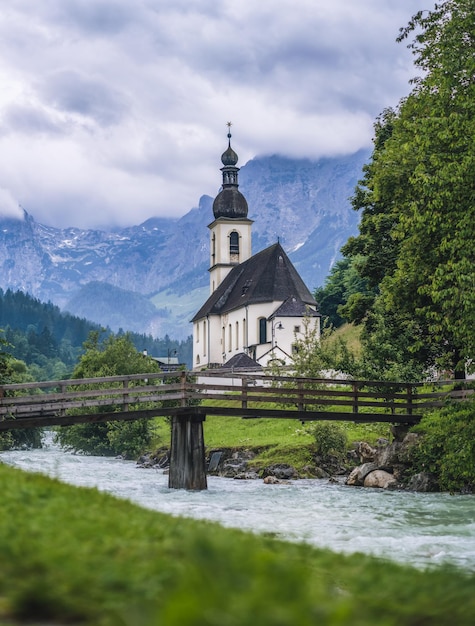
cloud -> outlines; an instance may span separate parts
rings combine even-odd
[[[257,155],[274,154],[311,158],[352,152],[371,145],[373,119],[386,107],[394,105],[409,92],[408,80],[415,73],[409,50],[395,42],[398,31],[420,7],[416,0],[382,1],[314,0],[242,0],[238,2],[207,0],[97,0],[88,3],[83,0],[14,0],[0,13],[0,153],[4,183],[38,221],[59,226],[111,226],[138,223],[154,215],[181,215],[196,205],[201,194],[215,195],[220,184],[219,159],[226,142],[226,121],[233,120],[233,143],[242,164]]]
[[[9,190],[0,187],[0,217],[5,218],[24,219],[24,213],[22,209]]]
[[[46,104],[59,111],[69,114],[77,114],[93,121],[105,128],[120,122],[126,112],[125,97],[117,90],[112,87],[104,80],[91,79],[74,70],[60,72],[47,76],[39,90]]]

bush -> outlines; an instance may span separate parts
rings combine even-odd
[[[415,469],[432,473],[436,478],[442,490],[453,492],[475,492],[475,402],[471,401],[449,405],[444,408],[436,410],[425,416],[413,430],[424,435],[413,451],[413,458]]]
[[[333,422],[325,421],[315,422],[308,430],[315,437],[316,454],[321,457],[323,461],[328,461],[332,457],[342,458],[346,452],[347,442],[347,437],[346,433],[341,426]]]
[[[151,444],[150,420],[146,419],[137,420],[124,422],[112,422],[108,424],[108,431],[107,436],[109,440],[111,448],[114,450],[115,454],[120,454],[128,459],[137,459]]]
[[[143,419],[129,422],[125,421],[79,424],[59,429],[56,435],[56,440],[62,446],[71,450],[97,455],[122,455],[127,458],[136,458],[147,449],[151,442],[151,431],[150,420]],[[137,351],[128,335],[118,337],[109,335],[101,344],[98,332],[93,332],[84,346],[85,351],[71,376],[75,379],[154,372],[158,371],[158,365],[150,358]],[[101,406],[97,408],[97,413],[107,413],[112,411],[113,407]],[[89,413],[91,409],[71,409],[68,413],[75,414]],[[94,384],[88,384],[88,389],[101,388]],[[130,405],[132,411],[135,405]]]

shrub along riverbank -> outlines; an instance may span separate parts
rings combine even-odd
[[[4,625],[32,622],[36,624],[93,624],[97,626],[188,626],[279,626],[326,624],[330,626],[358,626],[471,625],[475,619],[474,577],[461,572],[445,569],[424,572],[359,555],[349,557],[220,527],[215,524],[172,517],[147,510],[90,489],[71,487],[39,475],[28,474],[0,464],[0,491],[2,495],[2,514],[0,518],[0,623]]]

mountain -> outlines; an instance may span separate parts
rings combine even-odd
[[[37,223],[26,211],[23,219],[0,218],[0,288],[24,291],[44,301],[50,301],[73,314],[118,329],[182,339],[192,332],[189,320],[208,294],[209,236],[207,226],[212,220],[212,197],[202,196],[198,205],[179,219],[152,218],[137,226],[108,231],[71,228],[59,229]],[[310,290],[322,285],[342,246],[350,236],[357,233],[358,216],[351,208],[349,200],[369,154],[367,150],[352,155],[316,160],[295,160],[278,156],[255,158],[240,169],[240,189],[249,201],[249,216],[253,221],[253,252],[257,251],[280,240]]]

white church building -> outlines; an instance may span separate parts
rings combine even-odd
[[[274,361],[291,366],[295,343],[303,331],[306,318],[320,331],[320,317],[315,300],[289,259],[279,242],[253,255],[251,248],[251,231],[253,222],[248,217],[248,203],[238,188],[238,156],[231,147],[231,134],[228,132],[228,147],[221,157],[223,184],[213,204],[214,220],[209,224],[210,234],[210,296],[193,317],[193,370],[226,366],[232,358],[234,362],[244,360],[248,363],[254,362],[256,367],[269,365]]]

